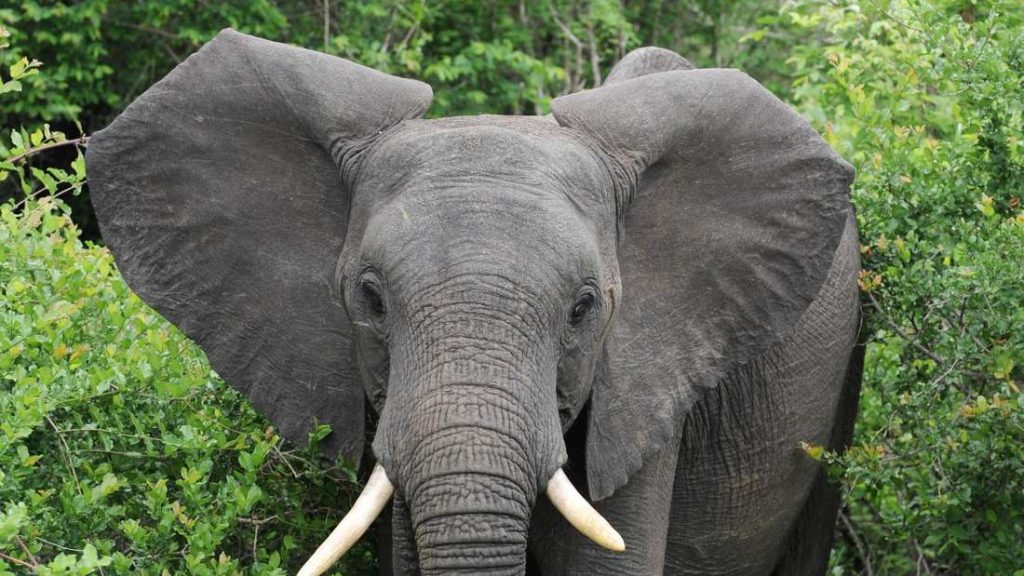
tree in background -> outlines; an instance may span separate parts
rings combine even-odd
[[[1024,574],[1024,395],[1021,391],[1024,358],[1024,113],[1024,10],[1018,1],[964,2],[951,0],[871,2],[844,1],[791,3],[780,14],[795,35],[808,39],[794,48],[788,60],[796,75],[791,100],[859,171],[852,191],[860,225],[864,269],[860,281],[865,303],[868,354],[855,446],[843,458],[828,455],[846,475],[847,504],[839,523],[843,544],[834,555],[834,574]]]
[[[85,0],[73,3],[24,2],[17,8],[0,9],[0,21],[10,32],[15,46],[0,63],[9,64],[26,52],[47,63],[47,74],[32,80],[33,89],[0,113],[2,125],[79,119],[89,131],[106,125],[119,110],[224,27],[336,54],[391,73],[416,77],[433,85],[438,97],[430,114],[438,116],[474,113],[526,114],[546,113],[551,97],[600,84],[603,74],[631,48],[654,44],[674,49],[701,66],[738,66],[779,89],[789,85],[782,46],[795,44],[797,38],[766,31],[763,26],[778,20],[778,3],[741,0],[679,2],[656,0],[629,2],[614,0],[496,0],[478,3],[457,1],[256,0],[210,3],[187,0],[136,2]],[[749,40],[763,40],[766,34],[782,43],[767,49],[751,50]]]
[[[761,3],[750,0],[582,0],[457,2],[321,0],[154,1],[81,0],[73,3],[31,1],[0,9],[0,195],[11,198],[0,210],[0,575],[13,573],[177,572],[279,574],[296,567],[340,514],[355,488],[352,466],[316,462],[316,436],[307,448],[286,446],[251,408],[211,373],[201,353],[126,289],[105,249],[82,243],[69,215],[96,240],[82,188],[85,176],[78,146],[135,97],[224,27],[325,51],[399,75],[421,78],[436,88],[432,116],[484,113],[543,114],[557,95],[599,85],[612,65],[634,46],[653,44],[675,49],[699,66],[740,66],[799,109],[859,171],[853,192],[861,233],[867,364],[855,446],[842,456],[805,444],[806,456],[824,461],[844,484],[847,500],[838,527],[831,574],[1024,574],[1024,301],[1024,84],[1024,11],[1017,0],[816,0]],[[347,573],[373,572],[372,552],[366,547],[342,568]]]

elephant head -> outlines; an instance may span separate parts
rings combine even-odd
[[[201,346],[221,377],[248,396],[287,438],[302,441],[315,421],[332,425],[326,449],[357,461],[363,453],[367,409],[380,415],[371,447],[377,464],[365,493],[305,570],[317,574],[358,538],[395,491],[396,552],[423,573],[523,574],[532,504],[545,491],[572,523],[605,547],[621,549],[624,543],[560,472],[568,456],[562,434],[587,410],[585,490],[593,500],[610,496],[676,433],[700,390],[714,387],[724,373],[765,351],[789,330],[820,288],[847,216],[850,170],[798,116],[744,74],[726,70],[694,70],[675,54],[650,50],[629,56],[601,89],[556,99],[553,119],[484,116],[421,120],[431,100],[430,87],[318,53],[224,31],[134,102],[110,127],[94,135],[87,156],[93,199],[103,233],[125,278],[139,295]]]

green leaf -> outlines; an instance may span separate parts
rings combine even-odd
[[[20,81],[16,80],[12,80],[4,82],[0,82],[0,94],[19,92],[22,90],[22,85]]]
[[[78,180],[81,181],[85,179],[86,175],[86,168],[84,156],[79,149],[74,162],[73,160],[71,166]]]
[[[46,190],[51,194],[56,194],[58,190],[57,182],[48,174],[44,171],[33,166],[31,169],[32,174],[41,182]]]
[[[0,543],[6,543],[11,541],[19,532],[22,526],[26,524],[28,520],[28,509],[24,503],[15,503],[9,504],[4,512],[0,514]]]
[[[23,57],[9,67],[9,74],[12,78],[17,79],[23,76],[25,72],[29,65],[29,61],[27,57]]]

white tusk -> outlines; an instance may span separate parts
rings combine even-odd
[[[563,471],[559,469],[553,475],[546,488],[546,494],[555,507],[577,530],[597,544],[612,551],[621,552],[625,550],[625,544],[621,536],[584,498],[574,487]]]
[[[377,463],[364,489],[348,513],[299,571],[297,576],[318,576],[324,572],[355,544],[379,515],[392,496],[394,488],[381,465]]]

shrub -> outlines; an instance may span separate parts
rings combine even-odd
[[[330,431],[321,426],[302,449],[285,445],[265,420],[213,373],[200,351],[127,289],[105,248],[82,244],[61,196],[79,191],[86,175],[80,151],[69,167],[41,169],[26,162],[41,151],[81,144],[45,127],[35,130],[13,130],[0,144],[0,178],[17,184],[25,199],[0,205],[0,575],[33,571],[40,574],[86,574],[97,572],[156,574],[235,574],[284,574],[293,572],[347,510],[358,488],[352,466],[318,462],[317,442]],[[28,57],[0,79],[0,98],[20,97],[21,82],[36,68]],[[374,557],[365,546],[348,555],[338,569],[349,574],[371,571]]]
[[[299,2],[235,1],[208,12],[191,9],[195,1],[119,3],[88,0],[72,4],[27,2],[0,12],[22,52],[6,49],[0,26],[2,122],[24,121],[30,126],[0,135],[0,189],[20,189],[23,199],[0,210],[0,573],[82,574],[94,572],[278,574],[295,569],[347,508],[356,489],[352,467],[317,461],[319,430],[305,448],[286,445],[252,409],[213,374],[199,351],[126,289],[105,249],[82,243],[63,200],[80,189],[85,176],[77,143],[43,123],[83,115],[104,119],[225,25],[353,58],[387,71],[423,77],[437,89],[433,114],[542,111],[559,90],[591,84],[623,51],[646,41],[679,48],[700,65],[740,63],[792,102],[859,171],[853,193],[861,230],[867,366],[854,447],[842,456],[807,447],[843,478],[847,502],[840,518],[831,574],[1024,574],[1024,300],[1024,85],[1024,14],[1015,0],[798,0],[776,12],[752,1],[665,3],[495,2],[464,8],[456,3],[330,2],[325,36],[322,15]],[[347,574],[374,570],[372,553],[364,546],[338,567]],[[52,169],[28,163],[43,150],[68,150],[67,161]],[[139,86],[119,84],[111,73],[113,65]],[[32,54],[54,64],[40,75]]]
[[[316,441],[328,431],[321,428],[306,448],[288,447],[243,398],[225,386],[196,347],[131,293],[119,276],[107,249],[80,244],[64,203],[48,196],[27,202],[19,215],[7,203],[0,210],[0,404],[0,575],[35,565],[40,574],[86,574],[104,566],[119,574],[134,570],[141,574],[235,574],[241,569],[253,574],[291,574],[338,521],[358,490],[351,466],[325,466],[317,461]],[[348,574],[372,568],[372,554],[365,547],[347,556],[339,570]]]
[[[839,525],[843,538],[833,554],[833,574],[1024,574],[1024,395],[1020,390],[1024,364],[1024,210],[1024,17],[1019,2],[895,1],[862,6],[849,0],[837,2],[802,1],[783,10],[784,21],[810,40],[797,47],[789,61],[797,75],[792,99],[842,155],[854,163],[859,173],[852,192],[860,226],[864,270],[860,279],[867,320],[863,335],[870,339],[855,447],[835,463],[846,472],[847,507]]]

